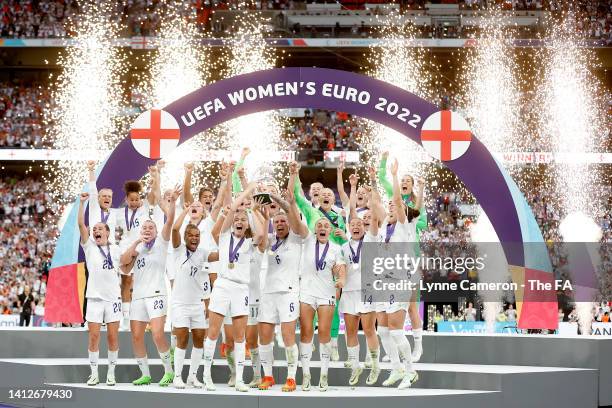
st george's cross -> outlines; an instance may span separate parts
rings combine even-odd
[[[421,131],[421,141],[424,148],[435,158],[444,161],[454,160],[460,157],[468,150],[472,137],[472,133],[466,120],[459,114],[451,111],[446,110],[435,113],[428,117],[423,124]]]
[[[130,132],[131,141],[136,151],[143,156],[156,160],[166,156],[178,145],[180,137],[179,125],[175,118],[169,113],[158,109],[153,109],[142,113],[137,117],[132,126]]]

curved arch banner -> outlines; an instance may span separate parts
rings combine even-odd
[[[385,82],[363,75],[344,71],[318,68],[285,68],[260,71],[225,79],[203,87],[158,110],[151,110],[139,116],[129,134],[116,147],[99,171],[97,185],[119,193],[125,180],[141,178],[155,161],[195,135],[222,123],[241,116],[268,110],[305,107],[345,112],[376,122],[393,129],[420,144],[434,157],[455,173],[477,200],[489,218],[503,247],[513,280],[520,284],[532,279],[553,282],[552,269],[538,225],[528,204],[509,174],[469,129],[466,121],[454,112],[442,111],[435,105],[409,92]],[[82,273],[78,257],[78,239],[75,205],[59,238],[50,273],[45,319],[51,322],[67,322],[82,321]],[[542,294],[535,299],[527,288],[516,291],[516,300],[520,305],[519,328],[557,328],[557,304],[553,301],[542,301]],[[115,193],[113,207],[119,207],[122,197]],[[533,242],[540,245],[516,245]]]

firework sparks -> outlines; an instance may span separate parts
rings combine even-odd
[[[278,112],[270,111],[243,116],[226,123],[223,127],[227,136],[226,148],[233,151],[246,147],[250,148],[251,152],[245,163],[245,168],[249,179],[260,179],[266,177],[270,177],[279,170],[277,166],[270,164],[268,159],[270,150],[280,150],[281,144],[282,121]],[[252,12],[244,15],[238,15],[236,22],[236,31],[232,46],[227,51],[225,58],[228,64],[226,75],[228,77],[274,68],[276,64],[276,57],[273,50],[266,42],[264,38],[265,23],[261,16]]]
[[[118,49],[111,46],[111,40],[116,37],[117,27],[105,17],[109,11],[104,3],[85,3],[83,16],[76,28],[76,36],[74,45],[67,47],[65,56],[59,59],[63,70],[56,82],[57,87],[53,94],[53,105],[47,107],[46,121],[48,130],[45,137],[55,149],[64,149],[74,156],[104,156],[124,135],[116,131],[120,125],[121,119],[118,115],[122,98],[119,75],[123,69],[123,63],[118,54]],[[87,170],[84,161],[59,161],[52,164],[46,163],[47,183],[50,192],[56,201],[64,204],[73,200],[80,191],[87,178]]]
[[[545,63],[545,77],[538,92],[542,108],[540,119],[540,129],[550,141],[555,152],[570,154],[599,151],[606,133],[602,95],[598,82],[591,71],[596,60],[592,52],[579,46],[575,33],[575,18],[570,14],[559,24],[551,24],[550,48],[542,50],[542,58]],[[597,213],[597,194],[595,190],[597,175],[592,165],[575,163],[563,163],[555,166],[558,193],[563,207],[567,213],[582,211],[592,217]]]
[[[524,147],[521,138],[521,124],[519,104],[521,96],[517,80],[517,68],[515,56],[512,50],[512,38],[508,30],[504,29],[508,24],[505,18],[498,9],[489,16],[483,18],[483,23],[480,27],[481,33],[476,46],[468,55],[464,69],[464,77],[461,82],[465,83],[466,93],[466,107],[465,111],[474,133],[485,145],[491,152],[507,152]]]
[[[147,89],[147,93],[150,97],[147,103],[147,108],[161,108],[187,94],[196,90],[205,85],[212,72],[216,67],[212,65],[212,59],[208,57],[211,51],[202,44],[201,37],[194,23],[188,20],[181,5],[176,3],[170,3],[162,17],[157,40],[158,47],[150,68],[150,74],[142,88]],[[166,165],[162,173],[161,184],[162,189],[171,188],[182,179],[184,171],[183,167],[187,157],[186,152],[207,150],[216,148],[215,139],[208,134],[201,134],[182,144],[169,155],[165,157]],[[201,162],[195,169],[194,174],[195,188],[199,187],[199,181],[211,175],[213,162]]]

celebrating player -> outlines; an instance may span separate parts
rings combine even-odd
[[[410,345],[404,333],[404,323],[409,302],[400,302],[395,300],[394,294],[391,294],[384,313],[378,313],[378,332],[381,337],[381,341],[391,360],[393,368],[388,379],[383,382],[383,386],[391,386],[400,381],[399,389],[409,388],[418,378],[418,374],[413,370]],[[390,168],[393,176],[393,199],[389,204],[389,211],[386,219],[383,223],[386,227],[383,240],[387,243],[405,243],[407,252],[413,252],[416,233],[416,225],[419,215],[419,211],[405,205],[401,198],[400,187],[397,175],[398,167],[397,159]],[[380,206],[380,196],[373,191],[372,198],[373,206]],[[378,234],[378,222],[372,221],[370,227],[373,236]],[[422,197],[423,183],[420,187],[421,192],[416,199],[416,208],[420,208]],[[400,358],[404,360],[403,367]]]
[[[204,347],[204,382],[207,390],[212,391],[216,389],[211,377],[211,369],[215,346],[223,322],[224,316],[229,315],[232,319],[236,373],[236,390],[246,392],[249,388],[244,382],[242,376],[245,358],[245,338],[249,301],[250,264],[253,257],[260,256],[263,250],[262,243],[263,226],[255,226],[251,230],[246,212],[237,210],[241,203],[252,194],[256,184],[252,183],[247,188],[218,219],[212,231],[213,237],[218,244],[219,249],[220,271],[211,295],[209,306],[209,328]]]
[[[189,330],[191,330],[193,342],[189,375],[187,379],[187,386],[201,388],[202,384],[196,378],[203,353],[203,344],[208,324],[206,317],[206,312],[210,290],[210,282],[208,276],[208,271],[205,267],[206,263],[218,260],[218,252],[210,252],[207,248],[200,246],[200,231],[197,224],[189,223],[184,230],[184,243],[181,244],[180,231],[187,214],[197,214],[202,207],[201,202],[196,202],[188,206],[186,205],[174,224],[172,231],[172,243],[175,253],[176,274],[174,280],[172,302],[172,317],[173,325],[177,338],[177,344],[174,356],[174,377],[173,384],[175,388],[184,388],[185,384],[182,379],[182,374],[187,345],[189,340]]]
[[[88,273],[86,297],[87,301],[86,321],[88,322],[88,348],[91,372],[86,385],[93,386],[99,384],[98,368],[100,329],[102,324],[106,322],[108,347],[108,360],[107,385],[115,386],[115,368],[118,356],[118,331],[121,318],[121,292],[118,271],[120,252],[118,246],[109,242],[110,228],[106,223],[98,222],[92,226],[92,238],[84,222],[84,204],[89,198],[89,193],[81,193],[78,213],[78,223],[80,234],[80,243],[84,251]]]
[[[267,249],[266,255],[268,267],[263,292],[259,318],[260,354],[264,372],[264,378],[259,388],[265,390],[273,386],[275,382],[272,374],[274,326],[280,324],[286,356],[288,369],[286,382],[282,389],[285,393],[295,391],[296,387],[295,379],[299,353],[295,338],[296,323],[299,312],[299,269],[302,245],[302,238],[297,235],[300,228],[299,214],[295,210],[293,196],[289,190],[287,194],[288,202],[275,194],[271,194],[271,199],[285,211],[276,213],[272,219],[273,227],[273,233],[268,234],[265,245]]]
[[[181,193],[180,188],[176,188],[171,195],[167,207],[166,221],[159,237],[155,222],[149,219],[142,223],[140,237],[133,242],[121,257],[122,270],[126,273],[133,273],[133,282],[132,307],[130,311],[130,320],[134,353],[141,371],[141,377],[133,381],[133,385],[146,385],[151,383],[151,379],[144,340],[144,333],[148,323],[150,325],[153,339],[162,361],[165,373],[160,382],[159,386],[167,386],[173,381],[174,375],[171,364],[170,349],[164,333],[165,318],[167,310],[167,298],[165,278],[165,268],[168,249],[175,212],[175,204]]]
[[[404,174],[400,180],[401,198],[405,205],[420,212],[416,224],[416,231],[415,242],[419,243],[420,237],[420,232],[427,228],[427,213],[423,205],[423,197],[421,197],[420,205],[417,206],[417,195],[413,192],[414,178],[410,175]],[[419,314],[417,298],[419,292],[415,292],[410,302],[408,312],[410,317],[415,347],[412,354],[412,358],[413,362],[419,362],[423,352],[422,342],[423,324]],[[388,152],[383,152],[378,171],[378,179],[385,192],[388,199],[391,199],[394,193],[392,185],[386,177],[386,168],[388,156]],[[424,180],[420,179],[418,183],[424,183]]]

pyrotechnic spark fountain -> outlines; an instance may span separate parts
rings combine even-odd
[[[480,251],[480,256],[486,256],[487,261],[483,270],[479,271],[479,282],[496,283],[508,281],[508,264],[503,249],[499,243],[499,239],[489,219],[483,211],[478,218],[478,221],[471,226],[470,233],[472,240]],[[487,290],[486,293],[479,294],[484,301],[484,317],[486,324],[487,333],[494,333],[497,314],[502,310],[501,300],[504,293],[500,290],[495,291]]]
[[[461,82],[465,83],[466,91],[466,113],[474,133],[486,146],[491,152],[505,152],[515,150],[521,151],[526,143],[522,139],[526,133],[521,128],[522,122],[520,116],[520,93],[517,81],[518,70],[512,48],[512,39],[508,30],[504,28],[508,23],[499,10],[484,18],[480,27],[481,33],[477,40],[477,45],[467,54],[466,65],[462,70],[464,74]]]
[[[245,163],[245,168],[249,179],[258,179],[271,175],[280,169],[269,162],[270,151],[281,150],[281,141],[282,123],[279,113],[272,111],[268,111],[244,116],[226,123],[223,127],[227,135],[226,149],[237,151],[244,147],[249,147],[251,151]],[[251,12],[246,15],[239,15],[235,21],[236,30],[232,45],[226,52],[225,58],[228,63],[226,77],[234,76],[272,68],[276,67],[276,57],[273,50],[266,42],[264,38],[265,23],[260,15]]]
[[[543,110],[540,117],[541,129],[551,141],[555,152],[576,155],[587,152],[597,152],[606,134],[601,93],[598,82],[590,70],[594,67],[594,63],[597,59],[593,52],[579,46],[574,30],[575,18],[568,14],[561,24],[551,24],[552,30],[549,49],[542,49],[542,58],[545,62],[545,77],[538,92]],[[592,217],[596,214],[597,198],[595,189],[597,175],[594,169],[587,164],[556,164],[557,190],[566,213],[582,211]]]
[[[56,81],[57,87],[53,94],[53,104],[47,107],[47,115],[45,119],[48,126],[47,140],[52,143],[53,148],[69,150],[72,157],[87,157],[93,154],[99,157],[109,151],[124,135],[116,131],[121,121],[118,115],[122,98],[120,83],[120,74],[124,66],[118,54],[118,49],[111,45],[111,40],[116,36],[117,28],[107,17],[106,3],[85,3],[82,18],[77,25],[75,43],[66,49],[66,55],[60,58],[59,64],[64,68]],[[64,204],[74,199],[75,195],[79,193],[87,177],[87,169],[84,161],[72,161],[64,160],[52,164],[46,163],[47,186],[55,201]]]
[[[542,51],[545,57],[546,75],[539,92],[544,110],[541,116],[542,129],[551,140],[555,151],[572,155],[597,151],[602,143],[606,128],[602,113],[601,91],[595,78],[591,71],[595,59],[593,52],[579,46],[575,28],[575,18],[570,12],[560,24],[552,24],[549,49]],[[559,226],[564,242],[597,242],[601,235],[593,220],[597,213],[598,200],[597,187],[597,175],[595,169],[587,164],[575,163],[562,163],[555,166],[558,193],[566,216]],[[575,302],[582,334],[589,334],[592,318],[592,303],[587,301]]]
[[[376,78],[392,84],[427,99],[432,100],[431,85],[433,81],[431,71],[425,64],[425,49],[407,46],[407,41],[416,39],[416,31],[412,26],[406,25],[403,17],[396,12],[392,12],[384,17],[384,21],[380,20],[379,36],[385,39],[380,46],[371,46],[368,61],[371,68],[369,74]],[[397,132],[382,125],[369,122],[371,136],[363,141],[363,151],[376,159],[382,151],[393,151],[392,155],[400,159],[400,172],[414,174],[419,171],[422,175],[425,167],[405,158],[413,157],[423,151],[422,147]]]
[[[200,36],[195,25],[186,19],[180,4],[171,3],[162,18],[157,41],[158,47],[150,69],[150,75],[147,86],[150,99],[148,108],[162,108],[177,99],[205,85],[212,72],[216,67],[212,65],[213,58],[208,58],[209,49],[201,45]],[[186,153],[190,151],[214,150],[218,143],[216,138],[209,137],[211,134],[203,134],[195,137],[184,143],[172,152],[168,157],[164,158],[167,164],[162,173],[162,189],[170,188],[182,179]],[[210,175],[213,163],[208,160],[197,165],[193,176],[197,188],[197,181],[205,175]]]

